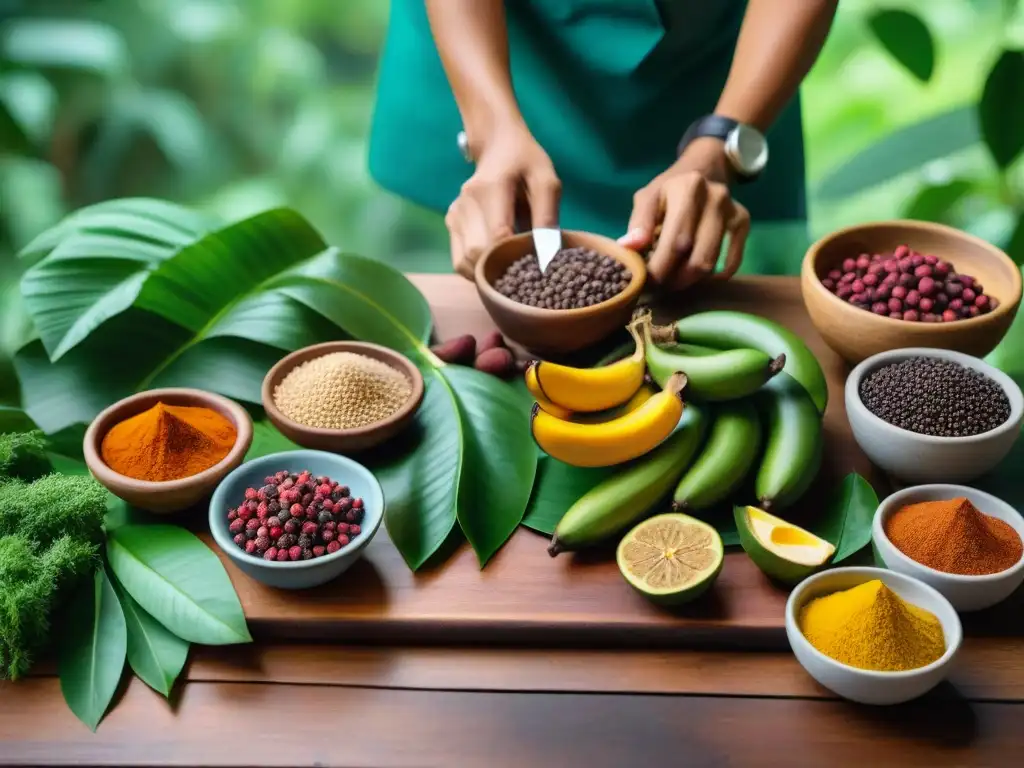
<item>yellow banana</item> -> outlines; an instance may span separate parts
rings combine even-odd
[[[575,422],[586,424],[598,424],[607,422],[632,412],[638,409],[659,391],[653,384],[645,381],[637,391],[626,403],[606,411],[587,413],[571,414],[567,417],[562,415],[562,419],[570,419]],[[540,407],[548,412],[553,413],[541,403]]]
[[[628,401],[641,386],[645,372],[645,351],[644,342],[637,329],[635,321],[627,327],[635,342],[635,352],[629,357],[608,365],[595,368],[576,368],[545,361],[536,363],[532,387],[529,377],[526,384],[539,403],[542,398],[569,411],[580,412],[595,412],[612,408]]]
[[[646,454],[669,436],[678,423],[683,411],[682,393],[686,385],[686,374],[678,373],[669,379],[664,390],[653,395],[637,409],[618,418],[598,424],[583,424],[559,419],[535,406],[532,413],[531,428],[535,441],[548,455],[567,464],[582,467],[595,467],[617,465]]]
[[[548,399],[540,388],[536,378],[537,362],[533,362],[528,367],[524,375],[527,388],[530,393],[533,394],[538,406],[546,412],[558,418],[566,420],[570,419],[573,415],[571,411],[567,409],[555,404]]]

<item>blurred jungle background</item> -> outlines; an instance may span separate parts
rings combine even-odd
[[[299,208],[339,247],[403,263],[414,253],[446,248],[440,217],[410,206],[376,188],[365,170],[365,139],[372,109],[376,62],[389,14],[384,0],[0,0],[0,382],[12,379],[3,359],[22,343],[28,331],[19,310],[16,253],[28,240],[75,208],[107,198],[136,195],[161,196],[233,218],[282,203]],[[1024,3],[1008,0],[844,0],[825,52],[804,86],[812,236],[857,221],[904,216],[946,222],[977,233],[1024,259]]]

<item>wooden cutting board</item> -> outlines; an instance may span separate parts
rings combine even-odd
[[[785,645],[783,612],[787,591],[770,583],[742,551],[730,552],[715,586],[705,597],[674,614],[655,608],[624,584],[609,550],[578,556],[548,557],[545,537],[521,528],[482,571],[465,543],[437,569],[411,573],[382,527],[361,560],[335,582],[313,590],[293,592],[270,589],[244,575],[222,557],[239,594],[252,631],[261,637],[402,642],[606,645],[610,646],[691,645],[774,647]],[[846,420],[842,388],[848,367],[817,336],[803,307],[797,278],[744,278],[701,290],[700,299],[687,295],[684,305],[668,308],[666,314],[675,316],[705,308],[735,309],[763,315],[781,322],[806,339],[820,360],[828,378],[830,402],[825,419],[826,449],[821,478],[794,513],[811,516],[822,506],[838,481],[852,470],[861,473],[884,492],[884,482],[855,443]],[[494,329],[471,284],[456,276],[425,275],[412,277],[432,306],[439,339],[469,332],[482,333]]]

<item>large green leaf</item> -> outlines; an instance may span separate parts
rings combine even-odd
[[[985,143],[1000,169],[1008,168],[1024,150],[1024,50],[1004,50],[989,72],[978,107],[980,124]]]
[[[573,467],[550,457],[545,456],[538,460],[537,477],[527,511],[523,521],[523,525],[545,535],[552,535],[556,527],[569,508],[582,496],[616,471],[616,467],[585,468]]]
[[[153,689],[165,696],[169,696],[170,690],[181,671],[187,658],[190,644],[172,633],[145,611],[124,589],[115,579],[114,585],[124,616],[127,628],[127,659],[134,673]]]
[[[385,520],[392,538],[410,567],[420,568],[448,539],[458,521],[483,564],[494,554],[522,519],[535,474],[537,453],[529,434],[527,401],[510,385],[470,369],[446,367],[427,350],[431,331],[430,310],[422,295],[405,277],[384,263],[326,248],[313,228],[291,210],[274,210],[213,231],[189,212],[176,230],[180,209],[156,201],[129,200],[103,204],[75,214],[28,246],[25,257],[37,261],[23,282],[31,299],[29,309],[43,337],[18,351],[15,364],[27,413],[49,434],[89,422],[105,406],[131,393],[157,386],[190,386],[215,391],[245,402],[259,403],[261,379],[282,354],[316,342],[352,336],[409,353],[423,369],[427,393],[411,430],[370,462],[380,474],[388,501]],[[283,444],[270,430],[252,450],[259,452]],[[124,585],[157,620],[164,618]]]
[[[108,708],[123,672],[127,649],[127,632],[125,618],[113,587],[104,570],[100,566],[92,579],[88,579],[70,601],[60,637],[59,674],[62,693],[69,707],[79,719],[94,731]]]
[[[457,397],[465,451],[457,508],[458,522],[483,566],[514,531],[522,520],[535,478],[537,455],[530,428],[529,411],[516,391],[503,381],[470,368],[446,365],[440,371]]]
[[[455,526],[464,455],[463,425],[453,393],[447,382],[436,369],[425,372],[425,394],[414,424],[406,434],[388,448],[387,458],[373,467],[383,488],[386,501],[385,522],[389,535],[410,568],[419,569],[443,545]]]
[[[870,29],[889,54],[914,76],[922,82],[928,82],[933,74],[935,63],[935,46],[930,30],[920,16],[904,10],[894,9],[884,9],[873,12],[868,20]]]
[[[833,201],[845,198],[893,179],[946,155],[952,154],[977,144],[981,138],[975,106],[972,104],[958,107],[898,129],[870,145],[821,179],[816,190],[817,197],[824,201]]]
[[[431,329],[429,306],[411,283],[385,264],[327,248],[307,221],[288,209],[273,210],[208,233],[209,220],[160,201],[126,200],[103,204],[78,212],[31,243],[22,255],[37,261],[21,281],[28,310],[42,338],[18,352],[14,362],[25,393],[25,409],[48,433],[90,420],[101,408],[131,393],[158,386],[195,386],[258,404],[262,377],[283,353],[317,342],[352,336],[421,355]]]
[[[834,545],[836,550],[831,563],[837,563],[857,553],[870,543],[872,522],[879,503],[876,493],[870,484],[856,472],[846,476],[829,501],[821,518],[813,528],[814,533]]]
[[[166,525],[125,525],[109,533],[106,552],[111,566],[124,590],[148,613],[177,636],[195,643],[218,645],[250,642],[251,638],[240,603],[223,566],[215,554],[194,535],[182,528]]]

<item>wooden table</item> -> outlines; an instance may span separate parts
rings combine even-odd
[[[88,732],[64,706],[54,671],[42,665],[33,677],[15,684],[0,684],[0,764],[114,765],[563,766],[840,765],[844,764],[1009,766],[1021,764],[1024,739],[1024,649],[1019,620],[1006,625],[989,619],[971,623],[953,680],[916,702],[893,708],[868,708],[840,701],[812,681],[788,652],[626,647],[585,648],[578,637],[571,647],[503,647],[497,637],[487,646],[441,646],[438,638],[402,637],[387,645],[296,645],[276,638],[247,647],[196,649],[171,706],[134,678],[95,735]],[[416,281],[433,305],[440,336],[450,335],[479,318],[472,287],[454,278],[431,276]],[[742,279],[723,289],[717,303],[758,310],[757,300],[781,306],[803,325],[796,279]]]

